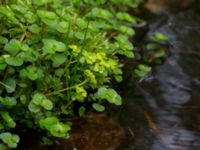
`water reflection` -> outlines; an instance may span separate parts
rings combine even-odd
[[[116,115],[117,110],[111,113],[121,124],[126,130],[126,137],[123,143],[119,149],[122,150],[194,150],[200,150],[200,68],[200,21],[193,19],[192,13],[190,11],[186,12],[182,12],[174,14],[168,12],[165,21],[161,23],[159,20],[151,25],[149,31],[149,35],[157,31],[167,34],[169,38],[171,56],[167,60],[164,65],[157,67],[149,79],[136,87],[129,81],[125,83],[128,87],[121,87],[122,94],[126,100],[124,105],[120,112],[118,109],[118,115]],[[139,91],[142,95],[134,95],[134,93],[138,93]],[[134,137],[130,131],[131,127]],[[129,93],[126,89],[130,89]]]
[[[154,141],[154,143],[152,147],[153,150],[194,150],[198,149],[199,139],[197,138],[199,138],[194,132],[187,130],[183,128],[170,128],[172,129],[167,129],[162,132]]]

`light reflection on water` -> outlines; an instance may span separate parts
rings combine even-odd
[[[112,114],[121,124],[125,129],[132,128],[135,133],[133,138],[127,129],[127,131],[122,146],[118,149],[123,150],[191,150],[200,150],[200,72],[200,23],[196,20],[192,19],[190,12],[181,12],[176,14],[172,14],[168,13],[168,18],[164,23],[160,24],[156,22],[150,25],[149,34],[150,35],[154,32],[159,31],[168,35],[169,37],[170,48],[169,48],[171,55],[162,66],[157,67],[149,79],[140,84],[138,89],[133,86],[131,86],[129,81],[126,83],[130,86],[125,87],[121,87],[122,94],[126,100],[124,105],[119,115],[115,115],[116,110]],[[141,95],[137,97],[134,94],[136,90],[137,93],[139,89]],[[132,92],[128,91],[124,90],[129,88]],[[146,112],[141,113],[141,109]],[[127,118],[119,119],[124,116]],[[130,118],[134,121],[129,122]]]

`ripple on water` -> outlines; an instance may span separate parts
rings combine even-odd
[[[183,128],[169,128],[171,129],[166,129],[162,131],[162,132],[157,135],[157,139],[154,142],[153,147],[152,145],[152,150],[199,150],[200,148],[200,140],[197,134],[192,131],[187,130]]]

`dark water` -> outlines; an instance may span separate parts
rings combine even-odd
[[[167,12],[156,19],[154,19],[149,27],[148,36],[158,31],[168,35],[169,39],[169,47],[170,55],[164,64],[155,68],[150,76],[144,81],[136,86],[134,82],[130,82],[130,80],[126,79],[120,88],[121,92],[125,101],[122,109],[114,109],[111,114],[125,129],[125,135],[119,150],[200,150],[200,13],[196,14],[189,10],[173,13]]]

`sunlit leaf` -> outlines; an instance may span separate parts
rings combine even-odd
[[[82,29],[83,29],[87,28],[88,24],[84,19],[78,18],[76,21],[77,26]]]
[[[53,103],[49,100],[46,99],[42,101],[41,106],[42,106],[47,110],[52,110],[53,106]]]
[[[16,148],[17,146],[18,141],[19,143],[19,136],[14,134],[12,134],[8,132],[5,132],[0,134],[0,138],[4,143],[8,145],[8,147],[12,148]]]
[[[61,23],[60,21],[56,27],[56,30],[62,33],[67,33],[69,29],[70,24],[69,23],[65,21],[61,21]]]
[[[18,57],[15,57],[8,55],[6,56],[5,57],[5,61],[8,65],[13,66],[21,66],[23,64],[23,60],[22,59]]]
[[[63,43],[53,39],[43,39],[44,46],[43,47],[43,51],[46,53],[55,54],[53,53],[60,52],[64,52],[66,49],[66,45]]]

